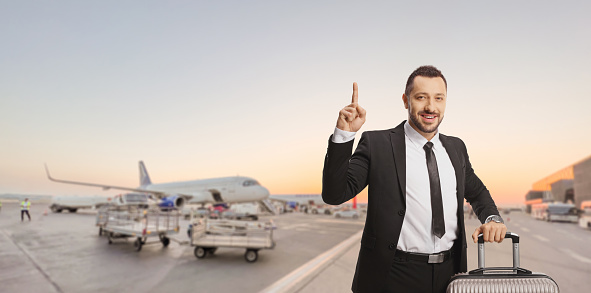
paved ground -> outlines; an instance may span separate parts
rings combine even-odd
[[[98,237],[94,214],[86,212],[75,214],[43,214],[46,205],[34,205],[32,211],[33,221],[21,223],[17,205],[4,204],[0,216],[0,292],[97,292],[219,292],[349,292],[359,248],[359,232],[363,225],[363,220],[336,219],[323,215],[288,214],[272,217],[279,228],[275,231],[276,249],[261,251],[257,263],[245,263],[243,256],[244,250],[220,248],[215,255],[202,259],[195,259],[192,247],[174,242],[166,249],[159,244],[144,247],[141,252],[135,252],[130,241],[108,245],[106,237]],[[504,217],[510,230],[521,235],[521,266],[531,270],[546,273],[558,282],[562,292],[587,292],[591,284],[591,231],[580,228],[575,224],[542,222],[532,219],[526,214],[515,212]],[[511,244],[486,244],[486,266],[511,266]],[[469,243],[469,269],[476,269],[476,244]],[[478,224],[474,218],[466,222],[467,231],[473,231]],[[177,236],[178,240],[187,240],[184,233]],[[182,221],[183,231],[188,222]]]
[[[95,226],[95,215],[88,212],[53,214],[43,215],[47,205],[33,205],[31,212],[33,220],[21,223],[17,204],[4,204],[0,214],[0,292],[210,292],[258,292],[312,259],[335,246],[360,230],[363,224],[362,220],[338,219],[325,215],[288,214],[272,217],[278,227],[274,234],[276,248],[272,250],[260,250],[258,262],[248,264],[244,259],[244,249],[219,248],[215,255],[200,259],[195,258],[192,247],[173,242],[164,249],[160,243],[144,246],[140,252],[134,251],[132,241],[119,241],[111,245],[107,245],[107,238],[98,236],[98,230]],[[187,221],[182,221],[182,233],[176,237],[180,240],[187,240],[186,229]]]
[[[527,214],[515,212],[504,216],[508,229],[520,235],[520,257],[521,266],[536,272],[542,272],[553,278],[559,285],[561,292],[589,292],[591,285],[591,230],[585,230],[572,223],[551,223],[534,220]],[[313,293],[330,292],[350,292],[350,285],[353,275],[360,244],[357,242],[312,280],[302,287],[299,292]],[[511,241],[505,241],[500,244],[485,244],[485,256],[486,266],[512,266]],[[477,245],[469,241],[468,248],[468,270],[477,269]],[[472,233],[479,224],[478,220],[472,219],[466,221],[466,231]]]

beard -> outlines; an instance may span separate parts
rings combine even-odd
[[[439,119],[435,125],[431,125],[429,126],[422,124],[422,121],[416,116],[411,114],[410,107],[408,111],[408,112],[410,119],[413,123],[421,132],[428,133],[432,133],[436,131],[437,131],[438,127],[441,123],[443,119],[444,118],[438,115]],[[422,114],[432,114],[434,113],[420,112],[419,115]]]

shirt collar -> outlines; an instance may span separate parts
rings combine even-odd
[[[421,149],[425,146],[424,145],[429,141],[419,133],[411,126],[410,127],[409,121],[406,121],[404,125],[404,132],[405,134],[413,144],[416,147]],[[434,137],[430,140],[433,144],[433,148],[436,149],[441,146],[442,146],[439,135],[439,131],[437,129]]]

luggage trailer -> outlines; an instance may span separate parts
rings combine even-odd
[[[244,255],[246,262],[255,262],[258,258],[258,251],[261,249],[272,249],[276,246],[273,237],[273,230],[276,228],[272,221],[264,222],[215,219],[200,219],[191,225],[190,232],[191,246],[195,246],[194,255],[198,258],[203,258],[208,254],[214,254],[218,247],[224,247],[243,248],[247,250]]]
[[[140,251],[143,245],[161,242],[164,247],[167,247],[170,243],[169,235],[179,234],[179,221],[180,213],[177,209],[163,210],[157,207],[149,207],[141,205],[126,205],[122,206],[114,205],[109,205],[101,208],[97,214],[96,224],[99,228],[99,236],[106,234],[108,237],[108,243],[112,244],[114,239],[120,239],[135,238],[134,247],[136,251]],[[147,242],[148,238],[155,238],[158,237],[159,241]]]

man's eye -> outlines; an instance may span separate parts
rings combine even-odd
[[[417,99],[423,99],[426,97],[422,96],[417,96]]]

